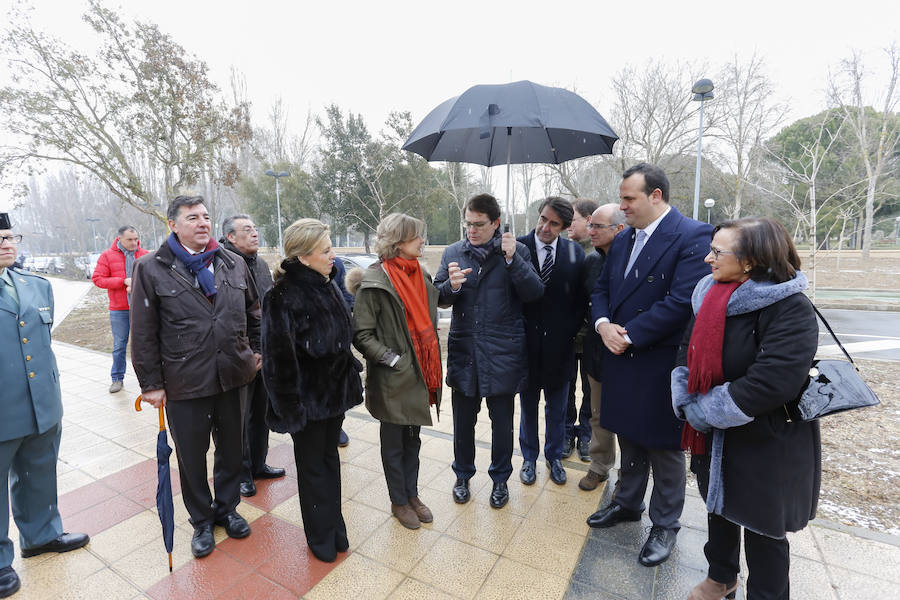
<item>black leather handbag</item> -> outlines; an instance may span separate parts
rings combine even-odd
[[[854,409],[878,405],[880,401],[876,395],[861,378],[858,369],[850,356],[836,336],[825,318],[814,305],[816,313],[846,357],[848,361],[828,359],[814,360],[810,371],[809,380],[796,401],[784,405],[790,421],[810,421],[826,416]]]

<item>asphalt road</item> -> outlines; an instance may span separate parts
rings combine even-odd
[[[838,309],[825,309],[821,311],[844,346],[853,358],[868,358],[888,360],[900,360],[900,312],[888,311],[869,311]],[[824,326],[820,323],[819,355],[843,356]]]

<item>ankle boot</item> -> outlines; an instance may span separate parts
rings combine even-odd
[[[418,529],[420,526],[420,522],[414,509],[409,504],[399,505],[391,503],[391,512],[403,526],[409,529]]]
[[[719,583],[707,577],[704,581],[697,585],[691,592],[688,600],[720,600],[723,598],[733,599],[735,596],[735,591],[737,587],[737,580],[731,584],[725,584]]]
[[[408,502],[415,512],[420,522],[425,523],[429,523],[433,522],[433,515],[429,508],[416,496],[414,497],[409,497]]]

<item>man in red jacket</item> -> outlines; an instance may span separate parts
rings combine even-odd
[[[108,290],[111,329],[113,337],[113,362],[111,372],[112,382],[108,392],[115,393],[122,390],[126,364],[125,359],[130,327],[130,301],[132,271],[135,260],[149,251],[140,247],[138,232],[131,225],[124,225],[118,231],[118,235],[111,247],[100,256],[92,276],[93,283],[97,286]]]

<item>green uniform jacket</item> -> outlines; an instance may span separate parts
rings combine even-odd
[[[401,425],[432,425],[427,389],[420,365],[414,351],[402,303],[387,274],[379,262],[365,270],[357,292],[354,308],[355,332],[353,343],[366,359],[366,406],[370,413],[380,421]],[[437,336],[437,308],[438,292],[432,284],[430,276],[423,271],[430,315]],[[401,357],[393,367],[383,364],[382,359],[388,350]],[[436,405],[439,417],[440,393],[438,389]]]

